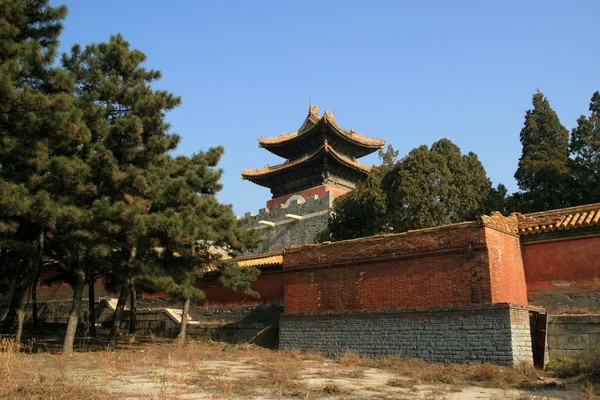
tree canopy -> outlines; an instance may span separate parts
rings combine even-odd
[[[121,35],[113,35],[108,42],[74,46],[69,54],[63,54],[61,66],[53,66],[66,8],[49,6],[48,1],[0,0],[0,177],[0,270],[16,284],[4,329],[10,328],[17,315],[19,337],[24,316],[23,299],[30,287],[36,287],[41,267],[48,264],[74,287],[73,300],[63,350],[71,353],[76,328],[80,317],[83,286],[103,274],[107,285],[120,292],[111,338],[114,343],[126,299],[137,279],[152,272],[171,284],[163,285],[156,279],[156,288],[186,301],[204,296],[195,285],[209,265],[217,266],[224,284],[252,293],[249,282],[257,277],[257,269],[248,270],[220,262],[220,256],[253,244],[257,234],[242,229],[230,206],[220,204],[214,196],[222,187],[219,181],[223,172],[216,167],[224,150],[220,146],[188,156],[173,157],[171,153],[179,143],[179,136],[171,131],[165,115],[181,103],[181,99],[167,91],[154,89],[152,84],[161,77],[160,72],[143,67],[146,57],[143,52],[133,49]]]
[[[522,145],[522,153],[515,176],[521,192],[517,194],[520,212],[528,212],[560,208],[571,205],[569,189],[571,182],[571,175],[569,165],[569,136],[568,131],[561,123],[556,113],[543,93],[538,91],[532,97],[533,108],[526,111],[524,125],[520,133],[520,138]]]
[[[582,115],[577,121],[577,125],[572,131],[571,136],[570,149],[572,156],[572,171],[574,180],[572,193],[574,197],[574,202],[580,204],[600,202],[600,92],[596,91],[592,96],[589,108],[590,114],[588,117]]]
[[[328,230],[320,239],[341,240],[383,233],[400,232],[474,219],[486,209],[492,191],[491,184],[482,165],[475,154],[471,153],[464,155],[457,146],[447,139],[442,139],[430,147],[422,146],[414,149],[398,162],[389,154],[394,148],[379,154],[384,163],[375,169],[364,183],[360,183],[355,190],[337,199],[331,212]]]
[[[2,206],[0,210],[0,261],[16,284],[9,313],[4,322],[4,330],[8,329],[16,315],[18,319],[17,338],[20,338],[23,316],[23,296],[38,274],[43,257],[45,240],[53,235],[60,222],[70,214],[69,205],[62,201],[71,194],[87,190],[72,173],[72,168],[83,167],[73,150],[73,144],[88,141],[88,131],[81,121],[81,115],[72,96],[73,80],[65,70],[51,66],[56,54],[63,19],[66,15],[66,7],[50,7],[47,1],[0,1],[0,44],[0,150],[0,189]]]

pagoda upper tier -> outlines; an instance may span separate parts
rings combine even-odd
[[[353,130],[348,131],[340,127],[335,121],[333,114],[326,110],[321,117],[318,113],[318,106],[310,105],[308,114],[304,122],[298,131],[291,133],[283,133],[277,137],[263,138],[259,139],[259,146],[277,155],[290,160],[301,157],[306,154],[313,152],[323,144],[325,140],[337,151],[353,159],[362,157],[383,148],[385,142],[380,139],[366,138],[362,133],[357,133]]]
[[[290,134],[284,134],[275,138],[264,138],[259,140],[259,146],[287,159],[284,163],[272,166],[267,165],[260,169],[242,171],[242,178],[249,180],[259,185],[270,188],[274,198],[296,193],[322,185],[326,185],[338,188],[345,192],[353,189],[359,181],[366,179],[371,167],[360,163],[355,159],[373,152],[384,147],[384,140],[367,138],[360,134],[344,130],[336,124],[333,115],[326,110],[322,117],[318,113],[318,107],[311,105],[307,117],[298,132]]]

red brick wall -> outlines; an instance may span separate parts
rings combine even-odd
[[[470,304],[490,301],[489,295],[484,288],[480,287],[481,283],[473,274],[485,275],[486,255],[483,251],[476,254],[457,254],[435,255],[428,257],[331,268],[309,269],[286,274],[285,301],[285,311],[289,313],[299,312],[345,310],[398,308]]]
[[[42,284],[37,286],[36,294],[38,302],[51,301],[70,301],[73,297],[73,288],[68,284],[62,281],[55,281],[50,285]],[[94,286],[95,294],[96,298],[101,297],[118,297],[118,294],[106,290],[103,283],[103,279],[98,279]],[[84,285],[83,298],[88,299],[88,285]],[[41,279],[42,283],[43,279]]]
[[[527,285],[529,289],[551,288],[569,286],[600,286],[600,236],[584,238],[558,240],[539,243],[524,243],[522,249]]]
[[[489,260],[485,243],[484,226],[476,224],[464,224],[455,227],[429,230],[412,233],[341,242],[324,246],[308,246],[287,251],[284,256],[284,269],[289,271],[285,283],[285,311],[289,313],[317,311],[396,308],[471,304],[492,302],[489,275]]]
[[[326,192],[332,192],[334,198],[338,197],[346,193],[344,190],[334,187],[327,185],[323,185],[308,189],[302,191],[293,193],[283,196],[272,199],[267,202],[267,207],[271,212],[277,206],[281,204],[285,204],[290,197],[294,195],[301,195],[306,201],[310,196],[317,195],[321,198],[325,196]]]
[[[520,241],[518,235],[513,235],[490,228],[485,228],[490,265],[490,275],[492,298],[492,303],[511,303],[527,305],[527,290],[520,245]]]
[[[196,302],[196,307],[207,307],[218,306],[231,307],[243,305],[253,305],[283,302],[284,296],[284,272],[275,272],[273,273],[267,273],[260,275],[256,281],[251,284],[251,287],[261,295],[258,299],[244,294],[240,291],[234,291],[233,289],[222,287],[217,278],[198,282],[197,286],[205,292],[206,298]]]

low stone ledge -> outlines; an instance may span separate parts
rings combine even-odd
[[[439,362],[491,362],[504,365],[515,365],[521,362],[532,363],[532,351],[529,327],[529,307],[504,304],[472,305],[461,307],[432,307],[415,309],[354,311],[307,313],[288,313],[281,316],[279,341],[281,349],[298,349],[302,351],[315,351],[333,355],[349,350],[376,357],[393,355]]]
[[[494,309],[509,309],[524,310],[536,312],[544,312],[544,308],[530,305],[524,305],[512,303],[480,303],[478,304],[452,305],[442,306],[411,307],[403,308],[370,309],[354,310],[331,310],[303,312],[283,313],[281,317],[304,316],[318,316],[323,315],[327,316],[340,315],[357,315],[386,314],[391,313],[393,314],[404,313],[408,314],[413,313],[437,313],[463,311],[485,310]]]
[[[600,324],[600,314],[569,314],[565,315],[552,315],[551,318],[553,324]]]

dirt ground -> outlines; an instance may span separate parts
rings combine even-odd
[[[0,399],[86,400],[117,399],[173,400],[186,399],[437,399],[594,399],[597,388],[580,384],[573,386],[529,366],[514,368],[501,367],[490,364],[474,364],[468,365],[427,363],[419,360],[405,360],[395,357],[380,359],[363,358],[352,352],[330,360],[318,354],[303,354],[292,351],[273,351],[250,345],[233,345],[216,342],[190,342],[183,346],[164,340],[160,342],[151,340],[146,343],[129,344],[125,342],[116,352],[95,347],[66,357],[39,344],[19,349],[5,341],[0,349]]]

